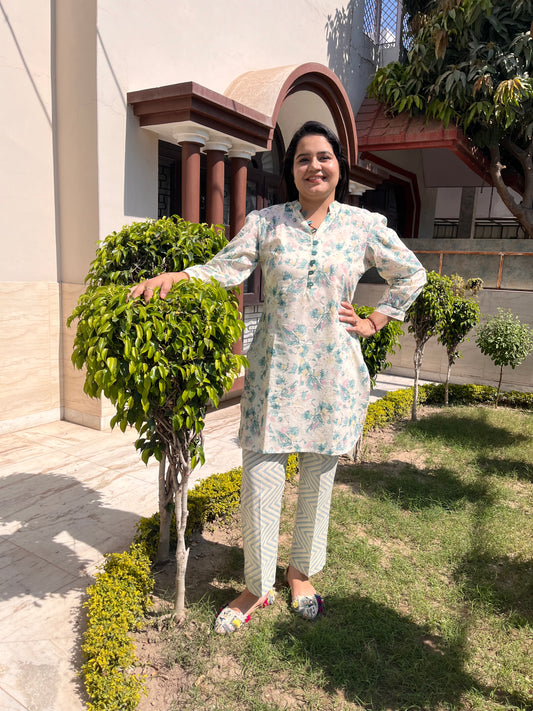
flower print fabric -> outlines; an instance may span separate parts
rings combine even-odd
[[[325,219],[317,230],[312,229],[302,214],[299,202],[295,201],[250,213],[238,235],[206,265],[186,268],[188,275],[205,281],[212,277],[227,288],[241,284],[260,263],[264,282],[264,310],[247,355],[249,363],[241,404],[240,444],[243,448],[262,453],[309,452],[337,455],[351,451],[360,435],[368,406],[370,384],[358,337],[347,331],[345,323],[339,321],[338,310],[343,299],[351,302],[359,279],[373,265],[389,285],[375,310],[399,320],[425,284],[425,271],[415,256],[387,226],[384,216],[333,201]]]

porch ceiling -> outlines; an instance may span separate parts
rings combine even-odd
[[[470,144],[460,129],[454,125],[445,126],[440,120],[427,120],[422,116],[412,117],[405,113],[394,116],[387,115],[386,107],[373,99],[365,99],[356,117],[359,150],[366,153],[418,149],[422,151],[422,160],[426,187],[436,188],[441,187],[480,186],[491,184],[487,161],[481,152]],[[388,160],[394,160],[394,156],[388,156]]]

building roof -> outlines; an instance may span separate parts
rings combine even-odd
[[[365,98],[356,117],[356,122],[359,150],[366,153],[388,151],[422,149],[425,153],[424,169],[428,179],[427,186],[480,185],[491,183],[487,161],[484,155],[469,142],[459,127],[454,124],[445,126],[443,122],[435,119],[427,119],[423,116],[414,116],[404,113],[393,116],[387,112],[387,107],[373,99]],[[458,159],[464,165],[458,167]]]

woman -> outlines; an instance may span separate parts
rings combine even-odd
[[[214,626],[218,633],[234,633],[256,608],[273,603],[281,503],[285,480],[285,469],[289,453],[298,452],[300,472],[298,504],[287,581],[291,589],[293,609],[305,619],[314,619],[322,610],[322,600],[309,579],[324,567],[331,494],[338,456],[351,450],[361,433],[369,398],[369,380],[358,337],[371,337],[392,319],[401,319],[425,283],[425,270],[386,223],[385,217],[343,204],[348,192],[349,166],[337,137],[324,125],[309,121],[296,132],[285,154],[283,177],[289,202],[250,213],[240,233],[206,265],[157,276],[132,288],[131,295],[149,299],[158,286],[163,299],[173,284],[184,278],[215,279],[228,288],[242,283],[260,263],[263,272],[265,301],[263,314],[248,354],[249,366],[241,402],[240,444],[244,451],[241,502],[246,589],[220,612]],[[361,275],[373,265],[390,286],[373,313],[366,320],[356,316],[351,301]]]

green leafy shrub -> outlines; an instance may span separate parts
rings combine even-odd
[[[414,392],[413,387],[394,391],[388,393],[383,397],[377,401],[369,404],[363,431],[364,435],[373,429],[383,427],[392,422],[408,415],[412,408]],[[419,401],[422,402],[424,398],[423,385],[419,391]]]
[[[498,308],[496,315],[491,317],[479,329],[476,343],[483,354],[489,356],[494,364],[500,367],[500,374],[495,405],[498,404],[503,375],[503,368],[508,365],[513,369],[520,365],[533,350],[533,330],[529,325],[521,323],[518,317],[511,312]]]
[[[164,300],[157,289],[147,304],[143,298],[128,299],[132,282],[167,271],[179,271],[193,264],[205,262],[227,244],[222,228],[188,222],[178,217],[135,223],[107,236],[99,247],[86,279],[88,286],[66,324],[77,320],[72,361],[77,368],[86,368],[84,391],[91,397],[106,396],[117,409],[110,423],[124,430],[129,426],[135,427],[139,435],[135,444],[145,464],[152,455],[159,461],[159,503],[160,525],[158,560],[168,559],[170,515],[166,515],[174,505],[178,541],[176,549],[177,578],[175,608],[177,614],[184,614],[184,595],[187,554],[185,543],[189,475],[198,462],[203,462],[202,434],[206,409],[210,401],[216,406],[222,394],[230,388],[246,363],[246,358],[233,352],[233,345],[240,336],[244,325],[240,318],[237,295],[226,290],[214,280],[204,283],[196,279],[184,280],[172,287]]]
[[[476,298],[483,285],[483,280],[479,278],[471,278],[466,283],[460,275],[455,274],[451,276],[452,284],[452,292],[450,300],[450,309],[445,315],[439,327],[438,341],[443,344],[447,351],[448,365],[445,386],[444,404],[448,405],[449,384],[451,369],[456,360],[462,357],[459,347],[461,343],[468,339],[468,333],[479,323],[480,315],[480,308]]]
[[[84,605],[87,609],[87,628],[83,636],[82,650],[85,660],[82,666],[82,674],[90,701],[87,706],[90,711],[133,711],[137,706],[143,686],[142,680],[131,673],[130,668],[135,663],[134,644],[129,634],[131,630],[140,628],[145,613],[151,604],[150,595],[154,582],[150,572],[150,561],[143,546],[133,544],[129,552],[111,554],[106,556],[101,572],[97,573],[95,583],[87,588],[88,598]]]
[[[450,404],[459,404],[463,405],[480,404],[492,404],[496,402],[497,392],[497,388],[493,386],[467,384],[463,385],[449,385],[449,394]],[[501,393],[500,398],[500,402],[508,407],[530,410],[533,409],[533,393],[528,393],[517,391],[509,391]],[[427,384],[423,386],[425,400],[426,404],[434,404],[438,405],[442,404],[444,395],[444,384]]]
[[[415,348],[413,356],[414,368],[414,395],[412,405],[412,419],[417,420],[418,386],[425,345],[430,338],[438,334],[441,329],[443,322],[451,310],[452,288],[452,280],[448,277],[430,270],[427,274],[427,281],[419,295],[408,309],[406,314],[405,321],[408,326],[408,331],[413,334],[415,341]]]
[[[202,481],[189,492],[188,506],[189,510],[188,526],[190,530],[203,528],[206,523],[217,519],[226,520],[234,514],[239,508],[242,471],[240,466],[227,472],[213,475]]]
[[[227,242],[223,231],[220,227],[188,222],[179,216],[176,215],[155,220],[150,219],[124,226],[120,231],[111,233],[100,245],[85,281],[92,288],[106,284],[129,285],[165,272],[177,272],[196,264],[203,264],[216,254]]]
[[[399,346],[399,339],[403,334],[400,322],[393,320],[381,329],[371,338],[360,339],[360,343],[363,357],[366,365],[368,369],[372,387],[375,386],[377,377],[381,372],[391,365],[387,360],[388,356],[395,353],[395,348]],[[357,315],[362,318],[366,318],[375,310],[367,306],[358,306],[354,303],[354,309]]]

